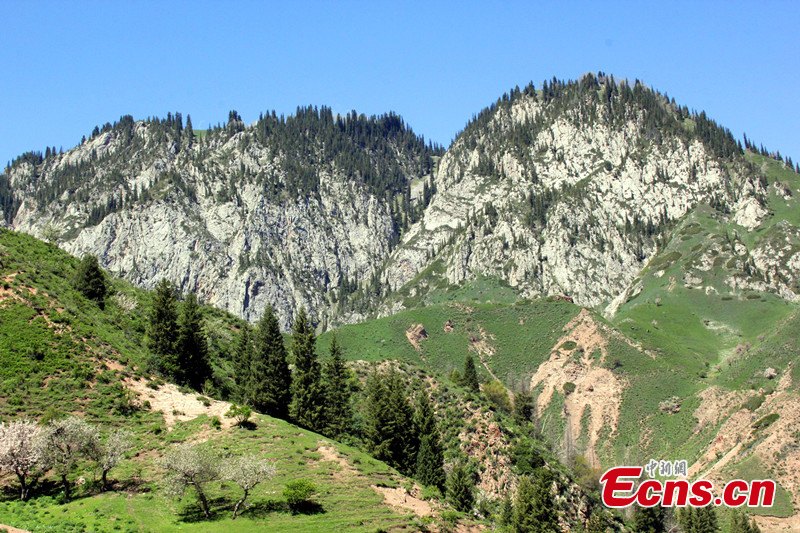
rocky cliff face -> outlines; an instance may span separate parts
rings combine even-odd
[[[6,215],[9,226],[55,242],[75,255],[96,254],[105,267],[141,286],[152,287],[162,276],[174,281],[181,291],[196,291],[201,299],[251,320],[258,319],[267,305],[273,305],[287,328],[296,309],[304,305],[324,324],[332,313],[357,318],[358,314],[340,304],[361,280],[368,279],[388,255],[408,214],[397,207],[413,181],[429,171],[432,152],[394,115],[375,119],[352,116],[337,119],[326,110],[304,110],[287,120],[269,116],[246,128],[234,114],[227,125],[197,136],[183,128],[181,117],[169,117],[167,121],[134,121],[128,117],[102,131],[69,152],[38,159],[32,155],[17,161],[6,173],[16,204]]]
[[[435,285],[463,283],[481,275],[502,279],[525,296],[566,294],[582,305],[614,311],[649,258],[664,244],[675,221],[700,204],[712,204],[745,232],[759,226],[767,215],[768,182],[746,159],[728,131],[637,83],[617,83],[611,77],[590,75],[577,82],[547,82],[541,87],[512,91],[475,118],[433,168],[439,152],[423,144],[398,117],[335,117],[329,110],[303,109],[289,119],[268,115],[247,128],[233,112],[227,125],[196,135],[187,131],[180,117],[135,122],[129,117],[95,132],[90,139],[65,154],[25,155],[0,175],[0,205],[6,225],[51,240],[74,254],[96,253],[105,267],[147,288],[164,276],[210,303],[255,321],[267,305],[274,306],[286,327],[298,306],[306,306],[320,323],[355,321],[368,314],[391,312],[404,304],[395,294],[423,294]],[[769,253],[754,250],[754,265],[772,269]],[[772,284],[775,291],[794,299],[792,284]]]
[[[610,78],[591,76],[572,84],[553,83],[542,90],[513,91],[472,122],[440,161],[436,178],[437,191],[421,220],[404,237],[384,273],[384,280],[395,290],[410,282],[435,261],[442,263],[441,276],[454,285],[477,275],[501,277],[525,296],[567,294],[582,306],[606,306],[632,282],[673,222],[701,203],[712,203],[728,210],[745,231],[758,225],[767,212],[764,206],[765,185],[754,168],[745,162],[730,134],[709,124],[703,116],[694,116],[640,85],[615,84]],[[420,291],[433,280],[417,279]]]

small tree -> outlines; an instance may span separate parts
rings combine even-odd
[[[207,484],[220,479],[220,470],[218,464],[218,458],[211,453],[208,449],[199,445],[185,444],[180,444],[168,452],[162,462],[162,466],[168,471],[165,480],[165,492],[170,495],[182,497],[188,487],[193,487],[196,493],[199,505],[205,517],[210,519],[211,513],[205,489]]]
[[[124,459],[127,452],[131,450],[132,446],[132,434],[125,430],[119,429],[111,432],[107,437],[104,442],[101,442],[97,448],[97,459],[98,465],[101,471],[101,484],[103,492],[109,488],[108,473]]]
[[[64,419],[51,422],[43,431],[39,441],[40,451],[45,467],[53,469],[60,479],[63,487],[65,500],[69,500],[71,495],[71,487],[68,477],[81,459],[96,457],[99,438],[97,428],[77,417],[72,416]]]
[[[250,407],[243,405],[239,405],[233,404],[227,412],[225,416],[229,418],[234,418],[237,426],[242,427],[248,424],[249,419],[252,413]]]
[[[39,469],[41,461],[41,451],[38,443],[41,433],[41,428],[32,421],[22,420],[0,425],[0,471],[12,472],[18,479],[20,486],[20,499],[25,500],[29,497],[30,479],[35,476]]]
[[[93,255],[85,255],[81,261],[78,267],[75,278],[74,285],[77,290],[83,294],[86,298],[96,302],[101,309],[104,309],[105,300],[108,290],[108,284],[105,273],[100,268],[97,257]]]
[[[479,392],[480,388],[480,385],[476,368],[472,355],[468,353],[465,359],[465,364],[463,376],[463,385],[469,390],[473,392]]]
[[[242,496],[235,503],[232,515],[232,519],[236,519],[245,504],[249,494],[258,484],[274,475],[276,471],[274,466],[258,456],[252,455],[247,455],[228,460],[223,466],[222,475],[223,479],[228,480],[238,485],[243,492]]]
[[[457,511],[467,512],[472,508],[474,501],[474,488],[475,484],[472,472],[465,463],[461,462],[453,465],[450,474],[447,479],[447,498]]]
[[[760,533],[761,531],[757,524],[747,516],[747,514],[740,510],[736,509],[731,512],[730,527],[730,533]]]

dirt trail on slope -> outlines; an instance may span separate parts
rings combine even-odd
[[[434,511],[431,505],[427,502],[409,493],[403,488],[397,488],[381,487],[373,484],[371,488],[384,497],[384,503],[388,506],[401,509],[412,512],[419,517],[424,517],[433,515]],[[322,460],[338,464],[342,470],[338,475],[339,478],[344,474],[355,477],[364,477],[361,473],[352,466],[346,458],[339,454],[337,450],[324,441],[319,441],[317,451],[322,456]]]
[[[617,430],[621,400],[624,383],[608,369],[601,366],[608,354],[608,336],[613,333],[594,319],[589,311],[583,310],[562,328],[565,333],[556,343],[548,360],[541,364],[531,380],[531,390],[542,384],[543,388],[537,399],[537,408],[540,413],[551,403],[555,390],[563,394],[565,384],[574,383],[574,391],[566,394],[564,410],[571,434],[576,441],[581,433],[581,420],[586,409],[590,410],[587,457],[592,465],[599,465],[596,447],[603,428],[607,425],[613,434]],[[598,359],[593,356],[599,354]]]

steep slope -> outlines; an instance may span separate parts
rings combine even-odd
[[[150,294],[113,279],[114,293],[102,310],[73,290],[70,283],[79,261],[56,248],[28,236],[0,229],[0,423],[26,418],[43,422],[73,413],[105,429],[123,428],[133,434],[134,450],[111,474],[115,490],[100,493],[93,465],[83,463],[69,476],[75,487],[73,501],[62,504],[58,487],[45,475],[35,487],[34,498],[24,503],[4,491],[17,481],[1,474],[0,523],[35,531],[231,531],[248,531],[266,528],[311,531],[351,530],[372,531],[379,529],[416,531],[421,524],[435,522],[436,504],[420,500],[405,490],[414,484],[383,463],[354,448],[342,445],[282,420],[257,415],[254,430],[237,429],[225,415],[231,404],[206,398],[149,376],[142,368],[145,357],[142,321]],[[204,442],[223,456],[254,453],[274,462],[277,474],[252,492],[252,507],[235,521],[230,519],[231,492],[216,484],[210,494],[215,511],[214,522],[198,521],[196,504],[190,496],[176,501],[165,494],[161,482],[163,471],[159,463],[167,449],[180,442]],[[311,480],[318,488],[319,513],[289,514],[281,495],[285,482],[300,478]],[[202,309],[217,367],[239,320],[219,310]],[[387,494],[409,504],[399,506]],[[417,504],[434,511],[421,512]]]
[[[274,306],[286,327],[298,308],[308,307],[321,323],[331,315],[359,314],[345,303],[362,280],[370,278],[397,242],[401,228],[412,222],[411,191],[429,171],[435,153],[394,114],[368,118],[361,115],[334,116],[330,109],[302,108],[288,118],[268,114],[249,127],[233,111],[226,126],[195,134],[179,115],[136,122],[129,115],[96,131],[80,145],[65,153],[28,154],[15,160],[0,179],[0,208],[7,226],[45,238],[78,255],[94,253],[108,269],[141,287],[151,287],[164,276],[183,289],[197,292],[201,300],[249,319],[257,319],[268,304]]]
[[[34,531],[58,528],[66,530],[185,531],[250,530],[254,528],[291,529],[302,531],[374,530],[411,531],[454,526],[482,528],[491,522],[449,512],[445,502],[361,450],[332,441],[282,420],[256,414],[253,429],[237,428],[227,413],[231,404],[163,381],[147,372],[144,330],[151,294],[114,278],[112,295],[102,309],[79,294],[71,285],[79,261],[59,249],[27,235],[0,229],[0,423],[28,417],[43,423],[72,413],[108,430],[122,427],[134,434],[134,453],[113,471],[114,491],[100,492],[91,463],[82,463],[69,476],[75,487],[73,501],[64,504],[50,475],[44,475],[29,502],[20,502],[10,494],[0,500],[0,522]],[[481,514],[496,513],[503,498],[513,492],[526,460],[544,460],[558,482],[557,513],[567,528],[583,523],[599,512],[616,531],[622,519],[602,510],[591,488],[583,487],[542,441],[530,437],[530,430],[489,402],[437,377],[402,351],[377,355],[342,335],[355,375],[363,380],[373,366],[397,365],[411,391],[430,390],[446,450],[446,465],[467,457],[475,467]],[[167,496],[162,483],[164,473],[159,461],[173,444],[204,443],[223,458],[251,452],[275,462],[278,473],[251,493],[252,504],[238,520],[230,520],[231,486],[211,484],[212,522],[202,520],[191,495],[177,501]],[[202,310],[214,365],[216,390],[226,392],[230,347],[236,342],[241,320],[207,306]],[[302,477],[318,485],[317,513],[289,514],[281,495],[285,483]],[[554,339],[558,330],[578,309],[564,301],[519,306],[523,315],[546,326],[552,321]],[[450,318],[459,338],[473,311],[464,305]],[[472,343],[477,352],[487,356],[494,352],[493,342],[476,338]],[[519,320],[515,309],[509,314],[499,308],[487,310],[502,320]],[[363,416],[361,387],[354,386],[356,417]],[[16,481],[0,476],[0,489],[7,489]],[[401,365],[384,359],[406,359]],[[356,434],[348,438],[359,445]],[[318,345],[328,346],[324,336]]]
[[[329,109],[303,108],[289,118],[268,114],[249,127],[232,111],[227,124],[195,134],[179,115],[136,122],[130,116],[96,130],[89,139],[67,153],[24,154],[0,175],[0,207],[6,225],[47,239],[76,254],[95,253],[104,266],[140,286],[151,287],[162,276],[199,293],[201,299],[250,320],[258,319],[266,305],[274,305],[286,327],[296,309],[305,305],[320,324],[351,322],[425,301],[430,290],[490,277],[525,297],[566,293],[579,304],[613,312],[641,269],[666,238],[672,225],[698,205],[713,204],[745,233],[770,218],[768,203],[781,190],[767,187],[767,166],[747,157],[729,132],[701,113],[692,112],[639,82],[618,82],[603,73],[568,82],[554,80],[510,92],[472,119],[444,156],[413,133],[398,116],[335,116]],[[793,300],[796,269],[788,256],[764,288]],[[767,250],[754,250],[754,261],[761,270],[775,269]],[[785,206],[772,219],[792,218]],[[793,231],[775,223],[775,232]]]
[[[624,291],[657,248],[659,236],[696,205],[712,203],[725,207],[743,231],[755,227],[766,215],[766,184],[761,172],[744,158],[741,148],[730,134],[702,114],[692,113],[639,83],[615,82],[612,77],[587,75],[578,82],[547,81],[541,88],[516,89],[472,120],[440,161],[435,178],[436,191],[421,220],[403,238],[382,277],[394,291],[410,283],[416,294],[443,279],[452,285],[481,275],[501,278],[525,296],[567,294],[578,304],[595,307],[607,304]]]

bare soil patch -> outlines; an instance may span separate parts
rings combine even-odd
[[[182,393],[176,385],[169,383],[163,384],[157,389],[153,389],[147,386],[147,381],[143,379],[137,379],[125,378],[122,383],[136,394],[140,402],[148,401],[153,411],[162,411],[166,425],[170,429],[179,421],[188,421],[202,415],[219,417],[223,427],[228,428],[234,424],[234,420],[224,416],[232,405],[228,402],[209,400],[209,406],[197,399],[198,393]]]
[[[417,351],[421,351],[420,342],[428,338],[427,332],[422,324],[415,324],[408,328],[405,333],[406,337],[409,342]]]
[[[399,508],[413,513],[419,517],[423,517],[430,516],[434,514],[433,508],[429,503],[410,494],[404,488],[390,488],[386,487],[372,486],[372,489],[384,496],[384,503],[392,507]]]
[[[609,331],[595,320],[585,308],[562,329],[565,333],[556,343],[548,360],[541,364],[531,380],[531,390],[542,384],[542,391],[537,399],[537,407],[540,413],[551,403],[555,391],[563,393],[571,389],[565,396],[564,414],[571,434],[575,440],[581,435],[583,413],[588,407],[590,414],[587,457],[592,465],[600,464],[595,450],[604,426],[610,427],[612,433],[617,432],[622,394],[624,387],[624,382],[609,370],[599,365],[606,359]],[[599,354],[598,359],[592,354]]]

